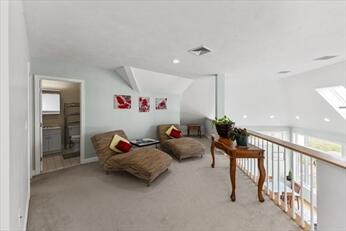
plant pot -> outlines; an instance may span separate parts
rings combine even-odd
[[[227,140],[230,136],[230,134],[229,134],[234,125],[235,124],[227,124],[217,125],[216,123],[216,129],[219,136],[223,138],[227,138]]]
[[[236,137],[237,145],[240,146],[248,146],[248,136],[238,136]]]
[[[286,176],[287,181],[291,181],[292,179],[292,177],[288,176]]]

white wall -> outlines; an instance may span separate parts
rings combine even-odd
[[[85,89],[86,103],[85,107],[86,115],[86,141],[86,158],[95,157],[95,152],[90,140],[94,134],[118,129],[123,129],[130,139],[146,137],[156,137],[156,125],[166,123],[179,123],[180,119],[180,96],[178,95],[148,92],[139,93],[131,89],[124,80],[113,71],[82,65],[57,61],[42,60],[38,59],[32,59],[32,72],[36,74],[49,76],[70,78],[77,79],[83,79],[85,82]],[[132,96],[132,108],[129,110],[113,110],[113,94],[123,94]],[[146,113],[138,111],[138,96],[146,96],[150,97],[151,103],[151,107],[150,112]],[[168,110],[155,110],[155,97],[168,97]]]
[[[26,226],[28,203],[30,195],[29,177],[30,179],[29,169],[28,132],[28,73],[29,51],[27,43],[27,38],[25,25],[22,6],[22,1],[9,1],[8,22],[9,30],[1,35],[1,42],[6,42],[3,37],[7,36],[9,44],[7,44],[9,53],[8,76],[9,83],[1,87],[9,89],[9,94],[7,99],[9,103],[9,118],[7,118],[8,129],[7,131],[7,137],[1,137],[2,142],[9,137],[9,152],[0,154],[9,156],[8,162],[2,164],[7,165],[8,175],[6,181],[9,182],[9,186],[3,185],[5,179],[1,177],[1,192],[2,202],[4,194],[8,196],[6,203],[1,204],[1,230],[24,230]],[[3,7],[6,2],[1,2],[1,20],[7,21],[3,14]],[[3,52],[3,46],[0,51]],[[4,66],[0,68],[8,68]],[[2,106],[1,110],[5,109]],[[7,211],[7,214],[2,213]],[[8,57],[1,57],[2,59]]]
[[[322,161],[317,161],[317,175],[318,179],[317,190],[318,194],[317,199],[318,228],[318,230],[322,231],[329,230],[338,231],[342,231],[346,230],[346,174],[346,169],[340,168]]]
[[[211,76],[195,79],[192,83],[184,92],[182,97],[181,106],[181,124],[194,123],[200,123],[204,128],[204,122],[206,117],[211,118],[215,118],[215,77]]]
[[[287,115],[286,98],[283,92],[283,87],[279,79],[266,78],[265,76],[259,76],[254,79],[243,78],[239,76],[230,76],[230,86],[228,87],[230,98],[230,104],[226,107],[226,111],[236,123],[236,126],[287,126]],[[269,116],[273,115],[276,117],[270,120]],[[243,119],[243,115],[247,115],[247,119]]]
[[[9,121],[10,115],[9,111],[10,107],[9,100],[9,58],[9,37],[8,33],[9,27],[9,1],[0,1],[0,70],[0,206],[0,230],[8,230],[10,225],[10,217],[9,213],[10,209],[10,192],[9,188],[10,168],[10,152],[9,127]]]

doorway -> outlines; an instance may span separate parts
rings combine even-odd
[[[80,80],[67,79],[42,76],[35,76],[35,153],[35,173],[38,174],[50,172],[78,165],[84,160],[84,125],[83,94],[84,83]]]

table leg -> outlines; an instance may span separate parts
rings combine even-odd
[[[258,184],[258,197],[260,202],[264,202],[263,192],[262,192],[265,179],[266,175],[266,172],[264,166],[264,158],[259,158],[258,161],[258,167],[260,175],[259,177]]]
[[[211,149],[209,150],[211,150],[212,162],[211,167],[214,168],[215,168],[215,156],[214,152],[215,150],[214,137],[212,137],[211,145]]]
[[[233,201],[237,200],[236,199],[235,191],[236,185],[236,158],[230,158],[230,176],[232,188],[231,199]]]

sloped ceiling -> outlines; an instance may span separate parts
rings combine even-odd
[[[276,125],[307,129],[313,131],[317,131],[315,137],[322,137],[328,133],[334,134],[340,134],[345,139],[341,142],[346,142],[346,120],[331,107],[316,91],[317,88],[336,86],[341,85],[346,87],[346,62],[341,62],[329,66],[299,74],[290,78],[282,79],[278,79],[275,81],[266,81],[256,82],[244,79],[232,79],[230,89],[230,109],[228,113],[239,124],[245,126],[271,126]],[[331,122],[325,122],[323,118],[329,118]],[[269,115],[274,115],[275,117],[271,119]],[[247,118],[242,117],[247,114]],[[299,116],[299,121],[295,118]]]
[[[135,77],[133,72],[132,67],[125,66],[121,66],[116,69],[116,71],[121,77],[128,85],[128,86],[134,90],[138,91],[139,93],[141,90],[141,89]]]
[[[287,98],[287,113],[289,116],[288,124],[294,127],[307,128],[315,130],[325,131],[339,133],[346,135],[346,120],[335,110],[317,93],[316,89],[319,88],[337,86],[341,85],[346,87],[346,62],[342,62],[316,70],[308,72],[283,80],[282,84],[285,90],[284,94]],[[329,118],[331,122],[325,122],[323,118]],[[299,120],[295,119],[296,116],[300,116]]]
[[[160,73],[132,67],[127,66],[117,67],[116,71],[125,81],[132,89],[141,92],[162,93],[166,93],[180,95],[187,89],[192,82],[192,80],[187,78]]]

